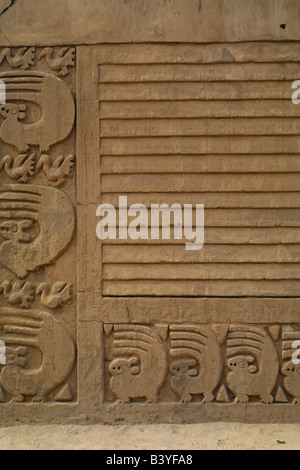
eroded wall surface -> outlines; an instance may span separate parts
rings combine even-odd
[[[130,422],[194,422],[206,420],[267,421],[300,421],[300,365],[295,360],[295,342],[300,342],[299,247],[300,107],[292,101],[293,82],[299,78],[300,40],[298,29],[299,11],[298,2],[269,0],[264,2],[196,1],[90,1],[54,1],[17,0],[1,2],[0,80],[5,84],[5,97],[0,106],[0,283],[0,415],[3,422],[99,421],[107,423]],[[205,240],[202,250],[185,250],[186,239],[97,239],[96,232],[98,204],[118,206],[119,196],[127,196],[128,207],[133,204],[205,204]]]

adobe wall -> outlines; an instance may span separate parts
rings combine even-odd
[[[300,107],[296,105],[300,55],[299,2],[292,0],[54,0],[0,0],[0,78],[6,89],[0,105],[0,336],[0,423],[28,422],[177,423],[207,421],[298,422],[300,418],[300,364],[295,363],[296,341],[300,341],[299,246]],[[100,203],[116,208],[117,234],[121,231],[119,196],[126,197],[127,205],[141,204],[147,212],[154,204],[192,205],[195,217],[196,205],[204,205],[204,246],[187,250],[188,237],[176,238],[173,225],[169,237],[119,237],[100,240],[96,233]]]

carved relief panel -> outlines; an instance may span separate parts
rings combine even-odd
[[[299,404],[300,393],[299,365],[295,365],[292,360],[291,341],[299,339],[299,328],[275,325],[215,324],[211,325],[187,324],[168,325],[164,324],[145,325],[133,324],[104,324],[105,347],[106,401],[113,408],[130,403],[141,405],[154,403],[192,405],[215,404],[245,404],[254,405]]]
[[[83,99],[79,104],[78,125],[81,130],[89,123],[87,133],[78,140],[79,171],[82,176],[78,195],[81,208],[79,216],[84,232],[78,239],[80,246],[90,245],[92,255],[80,262],[79,288],[82,306],[86,306],[85,325],[92,325],[97,333],[89,335],[89,344],[94,350],[85,351],[93,364],[99,359],[93,382],[108,420],[149,420],[194,422],[204,419],[270,420],[296,420],[300,418],[298,370],[292,359],[293,342],[299,339],[299,178],[299,141],[293,136],[299,122],[299,109],[291,102],[291,84],[297,74],[296,44],[258,43],[177,45],[129,44],[78,47],[77,60],[82,72],[78,78],[78,91]],[[128,204],[142,204],[149,209],[152,204],[205,204],[205,241],[201,251],[185,251],[185,239],[122,238],[99,240],[89,229],[97,224],[96,207],[102,203],[118,207],[119,195],[127,197]],[[89,370],[87,360],[84,366],[87,377]],[[95,175],[91,186],[90,174]]]
[[[13,408],[16,417],[38,405],[38,413],[53,414],[108,422],[129,421],[192,421],[224,419],[247,420],[300,420],[299,365],[293,362],[293,344],[299,339],[299,179],[299,141],[295,137],[299,124],[299,110],[291,103],[291,83],[298,71],[298,44],[256,43],[220,44],[123,44],[90,46],[2,48],[0,52],[0,79],[5,85],[5,99],[0,106],[0,338],[5,346],[5,359],[0,342],[0,415]],[[117,206],[119,196],[126,196],[129,204],[205,204],[205,246],[199,251],[186,251],[184,239],[96,239],[97,208],[101,203]]]
[[[0,340],[5,344],[5,356],[0,365],[0,395],[2,407],[10,403],[44,403],[75,402],[77,398],[76,355],[76,256],[75,247],[76,211],[76,189],[74,177],[75,153],[75,49],[70,47],[56,48],[21,47],[23,48],[0,48],[0,78],[1,82],[0,127]]]

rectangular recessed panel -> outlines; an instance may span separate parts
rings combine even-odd
[[[149,230],[149,239],[105,240],[102,246],[102,296],[107,297],[173,297],[296,297],[300,295],[299,273],[300,239],[299,195],[300,151],[300,109],[292,101],[292,82],[297,78],[299,67],[294,43],[289,50],[285,44],[230,44],[230,53],[221,45],[214,44],[183,46],[133,46],[114,48],[114,52],[102,51],[103,63],[98,64],[99,84],[101,202],[118,206],[118,195],[127,195],[128,204],[144,204],[150,212],[151,204],[205,204],[205,232],[204,247],[198,251],[186,251],[186,239],[177,240],[172,231],[169,239],[151,239]]]

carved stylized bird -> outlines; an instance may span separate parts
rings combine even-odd
[[[26,154],[22,154],[13,159],[10,155],[6,155],[0,162],[0,171],[3,167],[8,176],[13,179],[17,179],[21,183],[26,183],[29,179],[29,177],[34,175],[35,171],[36,159],[36,154],[34,153],[30,155]]]
[[[47,281],[39,285],[36,291],[37,295],[41,294],[41,300],[43,305],[48,308],[54,309],[61,305],[71,303],[73,293],[72,284],[64,282],[58,281],[53,284],[51,288]]]
[[[34,300],[35,291],[33,283],[23,281],[19,281],[13,282],[9,280],[4,280],[0,285],[0,294],[2,291],[8,303],[13,305],[17,304],[21,304],[21,307],[27,309],[30,307],[30,303]]]
[[[35,48],[33,47],[27,48],[29,47],[21,47],[17,52],[14,56],[13,56],[10,48],[5,48],[1,51],[0,56],[0,65],[5,58],[11,67],[15,68],[19,68],[21,70],[27,70],[31,66],[35,65]]]
[[[66,76],[69,72],[69,67],[73,67],[75,64],[75,48],[71,48],[65,47],[61,48],[57,53],[55,57],[53,57],[54,51],[53,47],[45,47],[41,52],[38,57],[38,61],[45,57],[48,64],[51,69],[58,71],[58,76]]]
[[[47,154],[43,154],[40,159],[37,165],[36,170],[38,172],[42,166],[47,178],[51,181],[55,182],[54,186],[59,186],[65,182],[65,178],[72,175],[73,168],[75,163],[75,159],[74,155],[70,155],[66,157],[61,156],[55,159],[56,160],[52,163],[51,157]]]

